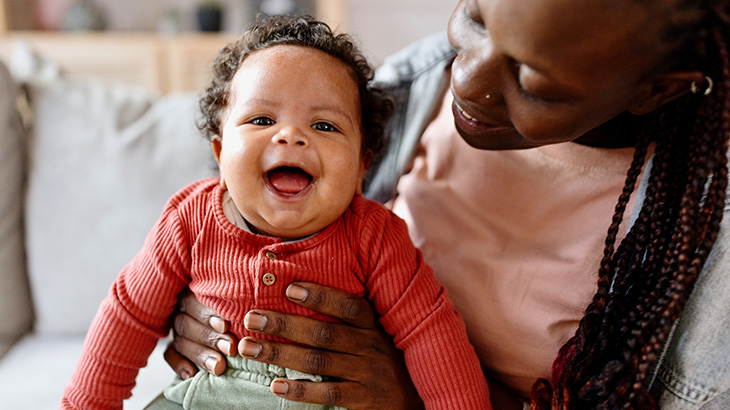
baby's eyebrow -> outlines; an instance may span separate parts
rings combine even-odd
[[[337,106],[332,105],[328,105],[318,105],[313,107],[313,111],[317,112],[328,111],[333,113],[346,119],[354,128],[354,124],[353,120],[349,114]]]

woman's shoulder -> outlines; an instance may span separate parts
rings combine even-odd
[[[662,409],[678,410],[707,409],[730,409],[730,326],[726,326],[730,319],[730,218],[727,214],[729,210],[726,205],[725,215],[714,247],[679,320],[676,324],[657,370],[652,390]]]

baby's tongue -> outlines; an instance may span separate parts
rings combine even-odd
[[[269,172],[268,177],[273,187],[280,192],[290,194],[295,194],[303,190],[311,181],[311,177],[299,168],[287,167],[281,167]]]

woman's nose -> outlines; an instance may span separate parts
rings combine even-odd
[[[271,141],[277,144],[288,145],[295,146],[305,146],[310,145],[307,136],[300,130],[296,127],[292,126],[282,128],[278,133],[276,133]]]
[[[502,76],[504,63],[489,41],[482,41],[479,48],[473,45],[460,50],[458,55],[452,66],[452,86],[455,93],[461,98],[485,106],[498,104],[502,102]]]

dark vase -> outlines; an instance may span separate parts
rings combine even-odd
[[[222,14],[221,9],[213,8],[209,8],[201,7],[196,10],[196,14],[199,30],[206,32],[217,32],[221,30]]]

